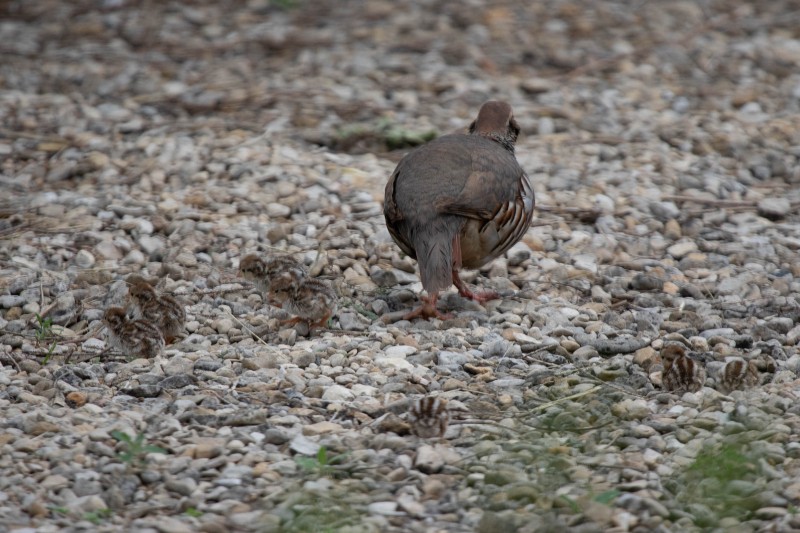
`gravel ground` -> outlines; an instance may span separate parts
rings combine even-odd
[[[800,353],[800,215],[800,5],[787,1],[610,2],[362,1],[252,0],[248,2],[4,1],[0,8],[0,531],[270,532],[800,531]],[[508,294],[482,307],[448,292],[441,300],[454,319],[397,321],[421,289],[414,264],[391,242],[382,217],[383,186],[402,153],[429,138],[466,127],[486,99],[509,100],[523,129],[516,151],[537,193],[537,216],[526,237],[505,256],[464,279]],[[153,360],[107,351],[102,311],[124,301],[128,274],[150,277],[186,306],[186,334]],[[282,313],[236,273],[241,256],[287,251],[337,290],[340,306],[326,329],[281,326]],[[661,347],[681,343],[708,378],[688,392],[663,388]],[[451,420],[444,438],[421,438],[410,433],[408,405],[427,394],[446,401]],[[746,384],[731,379],[740,366],[752,370]]]

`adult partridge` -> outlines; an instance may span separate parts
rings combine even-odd
[[[466,134],[453,134],[440,137],[416,149],[401,160],[392,174],[385,188],[384,214],[388,230],[396,244],[408,255],[418,261],[422,285],[429,296],[421,298],[423,304],[403,318],[427,317],[445,317],[436,308],[439,292],[455,284],[460,295],[482,302],[500,297],[495,291],[471,292],[458,275],[461,268],[478,268],[498,257],[523,237],[533,217],[534,195],[530,181],[514,156],[515,143],[520,130],[509,104],[498,101],[490,101],[483,104]]]

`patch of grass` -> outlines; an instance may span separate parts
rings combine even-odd
[[[203,515],[203,512],[198,510],[197,509],[193,507],[189,507],[183,512],[188,516],[196,518],[199,517]]]
[[[564,502],[574,514],[578,514],[582,511],[576,500],[566,495],[562,495],[557,498]]]
[[[689,478],[704,479],[714,478],[723,484],[735,480],[744,479],[750,474],[754,472],[754,465],[745,453],[745,448],[741,443],[733,442],[728,442],[712,448],[705,448],[699,453],[694,462],[688,469]]]
[[[159,453],[166,454],[167,450],[154,445],[147,444],[145,441],[145,435],[141,431],[134,438],[120,431],[116,430],[111,432],[111,436],[116,440],[124,444],[125,450],[118,454],[118,458],[129,466],[137,468],[143,465],[146,454],[151,453]]]
[[[673,489],[688,513],[693,517],[695,524],[701,527],[713,527],[721,518],[732,517],[745,521],[751,513],[763,505],[759,498],[758,492],[747,491],[746,487],[758,487],[758,482],[763,480],[759,477],[758,454],[750,447],[747,434],[740,434],[721,443],[701,449],[694,461],[675,481]]]
[[[373,321],[379,318],[377,314],[369,310],[360,304],[356,304],[352,307],[356,310],[355,311]]]
[[[43,363],[45,365],[47,364],[54,351],[57,346],[57,340],[53,337],[56,337],[52,330],[52,321],[51,317],[43,318],[38,312],[35,316],[37,321],[37,325],[35,335],[38,344],[48,340],[52,339]]]
[[[96,525],[109,518],[113,513],[112,509],[105,508],[92,512],[88,512],[84,514],[83,519],[88,521]]]
[[[289,10],[297,7],[301,4],[300,0],[270,0],[270,4],[274,6],[283,10]]]
[[[437,132],[433,130],[429,130],[424,132],[413,132],[400,128],[390,126],[384,132],[384,138],[386,146],[389,150],[393,150],[417,146],[425,143],[437,137]]]
[[[290,533],[305,533],[309,532],[322,533],[335,533],[345,526],[351,526],[359,523],[363,515],[353,508],[341,502],[318,498],[314,498],[307,502],[295,504],[292,508],[294,516],[282,524],[281,532]]]
[[[612,503],[621,493],[620,491],[613,489],[601,493],[593,497],[593,501],[601,504],[608,505]]]
[[[417,146],[425,143],[437,137],[438,133],[434,130],[416,132],[395,125],[389,119],[385,118],[371,124],[351,124],[338,129],[331,143],[331,148],[340,151],[355,153],[359,153],[383,149],[388,150],[395,150]]]
[[[37,341],[42,341],[52,336],[53,335],[52,328],[52,320],[50,317],[44,318],[39,314],[37,312],[35,315],[37,322],[37,327],[35,335]]]
[[[63,515],[68,515],[70,510],[65,507],[61,506],[50,506],[48,507],[50,511],[56,514]]]
[[[343,472],[334,466],[340,464],[347,454],[340,454],[329,457],[326,447],[322,446],[315,457],[296,457],[295,461],[305,472],[315,474],[319,476],[339,477],[343,475]]]

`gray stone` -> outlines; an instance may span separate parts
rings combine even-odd
[[[785,218],[791,212],[791,203],[789,197],[768,197],[759,201],[757,206],[758,214],[768,219],[775,220]]]
[[[474,362],[476,358],[472,355],[467,353],[446,351],[440,351],[436,356],[437,364],[449,368],[461,368],[464,364]]]
[[[681,212],[675,203],[670,201],[665,202],[652,202],[649,204],[649,208],[652,214],[662,222],[677,218],[680,216]]]
[[[348,331],[362,331],[367,329],[367,325],[362,320],[362,315],[351,312],[339,312],[338,318],[341,329]]]
[[[667,253],[676,259],[680,259],[693,252],[697,252],[698,248],[697,244],[693,241],[681,241],[667,248]]]
[[[23,306],[26,302],[25,298],[21,296],[11,295],[2,295],[0,298],[0,307],[7,309],[14,307],[19,307]]]

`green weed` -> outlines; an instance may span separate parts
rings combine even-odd
[[[340,464],[347,454],[340,454],[329,457],[326,448],[322,446],[315,457],[296,457],[295,461],[303,470],[309,473],[313,473],[319,476],[328,476],[333,477],[342,475],[342,471],[335,466]]]
[[[104,508],[96,511],[90,512],[85,513],[83,519],[88,521],[96,525],[100,524],[104,520],[110,517],[113,513],[112,509]]]
[[[144,433],[140,432],[133,438],[120,431],[116,430],[111,432],[111,436],[116,440],[124,444],[125,450],[117,455],[119,459],[131,467],[141,467],[147,453],[168,453],[165,449],[145,443],[145,437]]]
[[[38,344],[50,339],[53,339],[49,346],[43,364],[47,365],[57,345],[57,340],[53,338],[56,336],[52,330],[52,321],[51,317],[43,318],[38,312],[35,316],[37,321],[37,326],[35,336]]]

